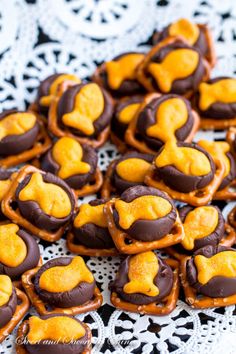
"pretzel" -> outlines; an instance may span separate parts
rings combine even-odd
[[[23,288],[21,278],[18,280],[16,280],[12,281],[13,285],[17,288],[21,290],[23,290]],[[37,267],[39,267],[43,265],[43,262],[42,257],[40,257]]]
[[[65,81],[59,85],[57,93],[52,102],[49,108],[48,123],[48,127],[50,132],[57,137],[69,136],[75,139],[80,143],[89,145],[95,148],[101,147],[108,140],[110,132],[110,126],[108,126],[98,135],[97,139],[93,139],[82,137],[80,137],[74,134],[68,129],[67,128],[61,129],[58,123],[57,118],[57,111],[58,103],[63,93],[69,88],[73,85],[71,81]]]
[[[18,328],[17,335],[16,347],[15,348],[17,354],[29,354],[25,347],[24,342],[29,330],[29,322],[30,321],[26,320],[22,322]],[[81,353],[84,354],[90,354],[91,352],[91,344],[92,334],[90,329],[88,325],[84,323],[83,324],[83,325],[85,328],[88,335],[88,341],[87,348]]]
[[[103,175],[99,168],[97,168],[94,175],[94,180],[90,183],[88,183],[81,188],[80,189],[76,189],[70,188],[73,190],[76,197],[81,197],[97,193],[100,189],[103,183]],[[31,165],[39,169],[41,168],[40,160],[39,159],[35,159],[31,161]]]
[[[179,292],[179,264],[176,260],[170,259],[165,259],[166,263],[173,269],[173,273],[174,277],[172,290],[171,290],[170,294],[163,299],[159,302],[155,302],[145,305],[138,305],[130,303],[121,299],[116,292],[111,292],[111,302],[116,308],[130,312],[134,312],[143,314],[162,316],[166,315],[170,313],[175,309],[178,298]]]
[[[61,238],[69,222],[67,222],[64,226],[60,227],[57,231],[53,232],[45,231],[47,230],[40,229],[28,221],[23,217],[18,209],[14,211],[12,204],[16,201],[15,196],[16,191],[19,185],[26,177],[32,173],[40,171],[43,175],[46,172],[36,169],[38,168],[28,165],[26,165],[20,169],[11,185],[11,187],[7,193],[4,197],[2,201],[2,210],[4,214],[11,220],[15,223],[21,226],[35,235],[41,239],[50,242],[55,242]]]
[[[236,127],[230,127],[227,132],[226,135],[226,140],[230,146],[230,147],[231,152],[235,159],[236,157]]]
[[[50,138],[44,125],[42,118],[38,115],[37,116],[37,121],[39,124],[40,130],[37,137],[33,147],[31,149],[21,152],[20,154],[8,156],[0,159],[0,167],[7,168],[18,165],[22,163],[26,162],[34,158],[43,154],[44,153],[51,147],[52,143]]]
[[[166,185],[163,181],[154,176],[156,168],[153,164],[145,178],[145,183],[148,185],[164,191],[174,199],[187,203],[194,206],[203,206],[209,203],[212,199],[214,195],[221,183],[224,175],[225,169],[223,162],[219,160],[215,160],[216,170],[213,180],[204,188],[195,190],[188,193],[184,193],[174,190]]]
[[[203,31],[207,42],[207,46],[209,49],[208,53],[205,57],[210,65],[211,69],[212,68],[215,66],[216,62],[216,54],[213,39],[210,31],[206,25],[202,24],[197,24],[198,28]]]
[[[36,292],[34,286],[33,279],[38,271],[39,271],[40,267],[35,268],[30,270],[26,272],[22,275],[22,284],[32,304],[40,315],[61,314],[72,315],[72,316],[83,313],[95,310],[101,306],[103,301],[103,296],[97,286],[94,291],[94,295],[93,299],[89,300],[85,304],[72,307],[68,308],[61,308],[53,307],[51,310],[47,308],[47,304],[42,301]]]
[[[146,55],[145,57],[137,69],[137,78],[140,82],[145,88],[148,92],[155,92],[157,91],[155,87],[153,86],[151,78],[146,77],[146,68],[152,58],[156,53],[159,50],[180,40],[189,47],[189,43],[180,36],[171,36],[173,37],[168,37],[163,40],[154,46],[152,48]],[[203,63],[205,71],[205,74],[201,81],[206,81],[209,79],[210,73],[210,66],[206,59],[202,58]],[[190,98],[193,94],[193,90],[188,90],[183,96],[186,98]]]
[[[156,151],[149,148],[145,142],[146,141],[141,141],[140,138],[137,138],[137,131],[136,127],[139,114],[146,106],[148,104],[154,99],[160,97],[161,95],[157,93],[152,93],[154,94],[150,94],[146,95],[135,116],[131,121],[129,124],[127,129],[125,133],[125,139],[126,143],[132,146],[139,151],[144,153],[155,154],[156,154]],[[200,119],[197,113],[193,110],[191,112],[193,116],[193,126],[188,136],[184,141],[190,143],[193,139],[195,135],[198,130],[200,123]]]
[[[92,182],[85,185],[80,189],[76,190],[74,190],[76,197],[80,197],[89,195],[97,193],[100,189],[103,183],[103,177],[102,173],[98,167],[95,172],[94,179]]]
[[[105,249],[89,248],[83,245],[74,243],[74,236],[72,232],[69,232],[67,236],[67,246],[70,252],[80,255],[95,257],[112,256],[116,256],[118,255],[118,251],[114,248]]]
[[[226,186],[222,189],[221,190],[217,190],[213,197],[213,200],[236,200],[236,179],[234,179]]]
[[[219,244],[222,246],[226,247],[230,247],[235,244],[236,240],[236,231],[227,223],[225,223],[225,233],[223,237],[220,241]],[[186,253],[181,253],[174,247],[167,247],[165,250],[166,253],[172,257],[173,257],[179,261],[180,261],[189,255]]]
[[[209,129],[216,130],[224,130],[230,127],[232,127],[236,126],[236,117],[234,118],[230,118],[226,119],[222,117],[223,118],[218,119],[206,118],[201,117],[200,128],[204,130],[211,130]]]
[[[197,24],[197,27],[203,32],[206,39],[207,45],[208,49],[209,47],[208,54],[204,56],[209,63],[212,69],[215,66],[216,62],[216,55],[213,40],[211,33],[206,25],[202,24]],[[157,32],[156,32],[153,37],[154,44],[155,42],[158,38],[159,33]],[[171,37],[170,35],[167,37]],[[185,40],[184,37],[183,40]]]
[[[15,312],[12,317],[11,319],[4,327],[0,328],[0,343],[2,343],[5,339],[14,329],[26,314],[30,306],[30,303],[28,298],[25,293],[20,290],[17,288],[15,288],[18,302]]]
[[[115,200],[113,199],[106,203],[104,207],[104,211],[107,218],[108,224],[108,228],[116,247],[120,253],[131,254],[136,254],[142,252],[158,249],[164,248],[177,243],[181,242],[184,236],[183,226],[181,222],[178,214],[175,222],[170,233],[158,240],[147,242],[143,241],[139,241],[132,238],[126,233],[122,231],[117,228],[114,221],[113,214]]]
[[[236,206],[229,212],[228,217],[228,222],[235,230],[236,228]]]
[[[184,257],[181,261],[180,266],[180,277],[182,285],[184,290],[186,302],[193,308],[204,308],[223,307],[231,305],[236,304],[236,294],[223,298],[213,298],[202,295],[200,296],[197,295],[197,290],[190,286],[190,285],[187,279],[187,275],[186,270],[187,261],[192,258],[189,255],[188,257]]]
[[[127,153],[128,148],[127,144],[118,137],[115,133],[111,131],[110,134],[110,139],[112,143],[116,146],[119,153],[124,154],[126,151]]]
[[[107,199],[109,199],[111,195],[112,192],[115,192],[115,188],[114,188],[111,183],[112,173],[113,175],[114,166],[118,159],[112,160],[108,167],[105,174],[104,180],[101,191],[101,197]]]

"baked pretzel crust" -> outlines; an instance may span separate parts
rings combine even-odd
[[[213,197],[213,200],[236,200],[236,179],[235,179],[232,181],[226,186],[222,189],[217,191],[216,192]]]
[[[116,247],[120,253],[131,254],[136,254],[141,252],[164,248],[177,243],[181,242],[184,236],[184,230],[178,214],[175,222],[170,233],[158,240],[148,242],[140,241],[131,238],[128,234],[123,231],[119,230],[116,226],[114,221],[113,214],[115,200],[113,199],[105,204],[104,209],[105,214],[107,218],[108,224],[108,228]]]
[[[213,119],[205,117],[199,116],[201,117],[200,124],[200,128],[204,130],[222,130],[227,129],[227,128],[236,126],[236,117],[234,118],[232,118],[226,119],[222,117],[222,119]]]
[[[74,236],[72,232],[69,232],[67,236],[67,246],[70,252],[80,255],[95,257],[112,256],[116,256],[119,254],[117,250],[115,248],[105,249],[89,248],[83,245],[74,243]]]
[[[211,32],[208,27],[207,25],[203,24],[197,24],[198,28],[203,31],[207,42],[208,49],[209,49],[207,54],[205,57],[206,59],[209,63],[212,69],[215,65],[217,60],[216,57],[215,47],[214,44]]]
[[[216,56],[215,49],[212,36],[210,31],[206,25],[202,24],[197,24],[197,27],[204,32],[205,37],[207,42],[208,51],[207,55],[204,56],[209,63],[212,69],[215,66],[216,62]],[[159,33],[157,32],[153,35],[154,42],[157,37]],[[170,37],[172,36],[167,36]],[[183,39],[184,41],[184,38]]]
[[[204,308],[223,307],[231,305],[236,304],[236,294],[223,298],[213,298],[205,296],[198,297],[196,289],[190,286],[189,281],[188,283],[186,269],[187,261],[192,258],[189,255],[188,257],[184,257],[181,261],[180,266],[180,277],[183,288],[184,289],[185,297],[186,302],[193,308]]]
[[[226,141],[229,143],[231,152],[235,159],[236,157],[236,127],[230,127],[227,132],[226,135]]]
[[[184,38],[180,36],[171,36],[173,37],[168,37],[163,40],[152,47],[152,48],[147,54],[137,69],[137,78],[140,82],[146,89],[149,92],[155,92],[157,91],[155,87],[153,86],[151,78],[147,77],[146,72],[147,67],[150,61],[157,51],[180,40],[185,44],[189,46],[189,45],[186,40],[182,39]],[[211,67],[207,60],[203,57],[202,58],[203,63],[205,70],[205,74],[201,81],[206,81],[209,79]],[[187,98],[191,97],[193,93],[193,90],[188,90],[183,96]]]
[[[37,272],[39,271],[40,267],[35,268],[30,270],[26,272],[22,275],[22,284],[32,304],[40,315],[61,314],[72,315],[72,316],[83,313],[95,310],[101,306],[103,301],[102,295],[97,286],[94,291],[94,295],[93,299],[89,300],[85,304],[68,308],[59,308],[55,307],[51,310],[47,310],[47,304],[42,301],[36,292],[34,287],[33,280]]]
[[[116,308],[124,310],[130,312],[134,312],[142,314],[154,315],[158,316],[162,316],[166,315],[170,313],[175,309],[178,298],[179,292],[179,264],[176,260],[170,259],[165,259],[166,263],[173,269],[174,278],[172,290],[171,290],[170,294],[163,299],[159,302],[154,302],[150,304],[146,305],[138,305],[127,302],[121,299],[116,292],[111,292],[111,302]]]
[[[20,154],[8,156],[0,159],[0,167],[7,168],[15,166],[28,161],[36,157],[41,155],[47,151],[51,146],[52,142],[50,138],[44,125],[43,119],[37,113],[37,121],[39,125],[40,129],[38,135],[34,144],[32,148],[28,150],[21,152]]]
[[[17,340],[15,349],[17,354],[29,354],[25,347],[24,343],[24,339],[26,338],[28,331],[28,326],[29,322],[28,320],[24,320],[20,325],[17,332],[17,336],[18,340]],[[84,323],[83,324],[88,334],[88,341],[87,348],[81,353],[84,354],[89,354],[91,353],[92,343],[91,345],[92,334],[90,329],[88,325]]]
[[[111,162],[109,165],[105,174],[104,180],[101,191],[101,197],[106,199],[110,198],[111,194],[116,191],[115,187],[112,186],[111,181],[112,176],[115,164],[118,159],[116,159],[112,161]]]
[[[17,288],[15,288],[16,292],[17,298],[20,302],[17,306],[14,314],[11,319],[4,327],[0,329],[0,343],[2,343],[5,339],[14,329],[17,325],[23,318],[27,312],[30,306],[30,303],[28,298],[25,293],[20,290]]]
[[[215,174],[212,181],[205,187],[201,189],[198,189],[188,193],[182,193],[171,188],[165,184],[162,180],[154,178],[156,168],[154,164],[148,173],[145,178],[145,183],[150,186],[164,191],[174,199],[187,203],[194,206],[203,206],[209,203],[212,199],[215,193],[222,182],[225,170],[225,167],[222,161],[218,160],[215,160],[216,170]]]
[[[18,280],[12,281],[13,285],[17,288],[21,290],[24,290],[22,284],[21,278]],[[40,257],[37,267],[41,267],[43,264],[43,262],[42,257]]]
[[[58,86],[58,90],[56,95],[53,99],[51,104],[49,108],[48,121],[48,128],[49,130],[54,136],[59,137],[67,136],[71,137],[75,139],[80,143],[89,145],[95,148],[101,147],[108,140],[110,132],[110,126],[108,126],[98,135],[97,139],[92,139],[84,137],[80,137],[74,134],[68,129],[67,128],[61,129],[58,123],[57,116],[57,111],[58,103],[62,95],[67,89],[76,84],[72,81],[65,81]]]
[[[226,247],[230,247],[235,244],[236,240],[236,231],[227,223],[225,223],[225,232],[224,236],[219,243],[222,246]],[[186,257],[188,256],[188,254],[180,253],[173,247],[167,247],[165,250],[165,252],[179,261],[180,261]]]
[[[89,195],[94,194],[98,192],[102,186],[103,182],[103,175],[98,166],[95,172],[94,179],[92,182],[85,185],[80,189],[74,190],[76,197],[88,196]]]
[[[115,133],[111,131],[110,134],[110,139],[112,143],[116,146],[119,153],[124,154],[127,150],[128,152],[128,147],[126,143],[119,138]]]
[[[60,239],[65,231],[69,222],[60,228],[55,232],[51,232],[41,229],[40,229],[28,221],[20,214],[19,210],[13,210],[12,204],[15,200],[15,194],[19,184],[30,174],[35,172],[39,172],[45,175],[45,172],[40,170],[33,166],[27,165],[22,167],[16,175],[14,180],[11,185],[11,187],[8,191],[4,197],[2,201],[2,210],[4,214],[11,220],[15,223],[21,226],[35,235],[41,239],[50,242],[54,242]]]
[[[228,222],[235,230],[236,228],[236,206],[229,212],[228,217]]]
[[[137,137],[137,131],[136,127],[139,114],[145,107],[148,103],[150,103],[153,99],[161,97],[161,94],[155,93],[151,94],[147,94],[144,99],[139,109],[134,117],[129,124],[127,129],[125,133],[125,140],[127,144],[133,147],[139,151],[143,153],[156,154],[157,151],[153,150],[147,146],[147,145],[144,140],[139,140]],[[188,136],[184,141],[190,143],[193,139],[200,126],[200,120],[199,116],[196,111],[192,110],[193,120],[193,126]]]

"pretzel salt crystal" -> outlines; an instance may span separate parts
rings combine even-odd
[[[162,180],[158,179],[155,175],[156,168],[154,164],[149,171],[145,178],[145,183],[150,186],[161,190],[166,192],[170,196],[174,199],[187,203],[194,206],[203,206],[208,204],[213,198],[215,193],[222,182],[225,170],[225,166],[221,160],[215,160],[216,170],[212,181],[205,187],[201,189],[198,189],[188,193],[183,193],[175,190],[166,185]]]
[[[107,218],[108,224],[108,228],[116,247],[120,253],[131,254],[136,254],[141,252],[164,248],[177,243],[181,242],[184,236],[183,226],[178,215],[170,233],[164,236],[158,240],[148,242],[143,241],[139,241],[132,238],[126,233],[118,229],[115,224],[113,215],[114,207],[115,200],[113,199],[105,204],[104,209],[105,214]]]
[[[116,308],[130,312],[134,312],[142,314],[161,316],[166,315],[170,313],[175,309],[178,298],[179,292],[179,264],[176,260],[170,259],[165,259],[165,262],[173,269],[173,273],[174,277],[172,290],[171,290],[170,294],[160,301],[151,303],[146,305],[138,305],[130,303],[121,299],[116,292],[111,292],[111,302]]]
[[[187,273],[186,266],[187,268],[187,263],[191,258],[189,255],[188,257],[184,257],[181,261],[180,266],[180,277],[182,285],[184,290],[186,302],[192,307],[194,308],[198,308],[202,309],[204,308],[223,307],[231,305],[236,304],[236,294],[227,297],[221,298],[213,298],[205,296],[198,296],[196,289],[190,286],[190,285],[187,278]]]
[[[103,301],[102,295],[99,289],[96,287],[94,291],[94,295],[92,299],[88,301],[84,304],[68,308],[58,308],[56,307],[52,309],[47,309],[47,304],[42,301],[36,292],[34,286],[33,280],[37,272],[39,271],[40,267],[35,268],[30,270],[26,272],[22,275],[22,284],[32,304],[40,315],[61,314],[71,315],[72,316],[83,313],[95,310],[101,306]]]
[[[21,226],[33,234],[42,239],[49,242],[54,242],[60,239],[65,231],[68,224],[68,222],[63,226],[58,229],[58,230],[54,232],[50,232],[46,230],[41,229],[37,227],[23,217],[19,211],[14,209],[12,205],[15,202],[16,198],[15,194],[17,189],[19,185],[26,177],[32,173],[40,171],[43,175],[46,172],[38,170],[35,166],[25,165],[27,166],[22,167],[16,175],[12,183],[10,188],[4,197],[2,201],[2,210],[4,214],[11,220],[15,223]]]
[[[74,134],[68,129],[67,128],[61,129],[57,118],[57,111],[58,103],[62,95],[67,89],[75,84],[76,83],[74,83],[70,81],[65,81],[58,86],[58,91],[56,95],[53,99],[49,109],[48,123],[48,127],[50,132],[57,137],[69,136],[75,139],[80,143],[89,145],[95,148],[101,147],[108,140],[110,132],[110,126],[108,126],[100,133],[96,139],[94,138],[92,139],[84,137],[78,137],[80,136]]]

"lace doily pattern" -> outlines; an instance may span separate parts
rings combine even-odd
[[[192,1],[184,0],[67,0],[48,1],[44,0],[0,0],[0,100],[1,110],[18,107],[23,110],[35,97],[35,90],[41,80],[54,72],[72,72],[83,78],[88,77],[94,70],[97,64],[125,51],[135,50],[144,52],[148,50],[153,31],[180,17],[188,17],[200,23],[208,23],[213,32],[218,59],[213,75],[233,75],[236,71],[236,48],[235,44],[236,36],[235,28],[236,8],[233,0],[196,0]],[[177,354],[206,353],[235,353],[236,311],[234,306],[218,309],[211,309],[202,311],[194,310],[185,304],[182,295],[175,311],[166,317],[156,317],[122,312],[115,309],[110,302],[108,284],[114,277],[120,261],[118,257],[92,258],[86,257],[87,262],[94,274],[104,296],[104,304],[98,311],[78,316],[90,325],[93,333],[93,353],[142,354],[162,354],[173,353]],[[52,258],[70,254],[67,249],[64,238],[53,245],[40,241],[41,252],[44,262]],[[117,154],[113,145],[107,143],[99,152],[99,166],[104,171]],[[14,354],[15,331],[0,346],[0,354]],[[204,138],[211,140],[219,140],[225,137],[225,132],[199,132],[195,139]],[[235,203],[217,202],[225,217],[232,208]],[[93,195],[85,198],[80,198],[79,203],[93,199]],[[32,308],[30,314],[35,313]]]

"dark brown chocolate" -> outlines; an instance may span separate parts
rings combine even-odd
[[[79,244],[92,249],[107,249],[115,247],[107,227],[105,228],[99,226],[92,223],[88,223],[78,228],[77,229],[74,225],[73,227],[74,241],[75,244]],[[107,201],[103,199],[97,199],[89,202],[90,206],[95,206],[103,204]]]
[[[207,56],[209,53],[208,41],[207,40],[203,28],[199,27],[199,35],[196,41],[193,45],[194,48],[198,49],[203,56]],[[167,25],[163,30],[159,32],[155,32],[153,37],[152,39],[153,45],[155,45],[161,41],[169,37],[169,29],[171,25]]]
[[[40,252],[38,244],[33,236],[28,233],[25,230],[21,229],[17,232],[18,237],[19,235],[26,245],[27,249],[27,253],[26,257],[22,263],[16,267],[11,267],[7,266],[2,263],[0,263],[0,274],[4,274],[9,276],[12,280],[16,280],[20,279],[21,275],[28,270],[34,268],[38,265],[40,258]]]
[[[157,255],[159,268],[157,274],[154,280],[154,284],[158,287],[159,291],[159,295],[154,297],[150,296],[140,293],[135,293],[131,294],[125,293],[123,289],[125,285],[129,282],[128,271],[129,273],[129,262],[132,256],[127,256],[122,262],[119,268],[118,272],[114,281],[109,284],[109,288],[112,292],[116,292],[124,301],[135,304],[140,305],[144,305],[149,304],[155,302],[159,302],[171,292],[173,285],[173,272],[169,265],[165,264],[167,263],[158,256]]]
[[[231,251],[235,252],[235,249],[227,248],[219,245],[215,246],[208,245],[202,248],[195,252],[193,256],[187,263],[186,269],[187,271],[187,277],[189,282],[192,287],[196,289],[198,293],[213,298],[222,298],[230,296],[236,294],[236,277],[229,278],[231,277],[216,276],[212,278],[204,285],[198,282],[197,278],[198,274],[197,273],[197,269],[194,262],[194,257],[197,255],[202,255],[209,258],[220,252]]]
[[[67,129],[69,129],[78,136],[83,137],[96,138],[110,123],[112,117],[113,111],[113,106],[112,99],[109,94],[106,90],[100,87],[104,97],[104,108],[103,112],[99,118],[94,121],[94,126],[95,132],[93,135],[87,136],[82,132],[76,129],[71,128],[66,126]],[[75,85],[67,89],[63,94],[60,99],[58,103],[57,112],[58,123],[60,124],[62,128],[65,126],[62,121],[63,115],[73,111],[75,99],[77,95],[83,87],[91,83],[80,83],[82,84]]]
[[[200,109],[199,104],[199,92],[196,92],[195,97],[195,103],[198,111],[202,119],[206,118],[210,118],[218,120],[222,119],[222,120],[235,118],[236,116],[236,102],[234,103],[230,103],[216,102],[212,104],[209,108],[203,111]],[[220,77],[218,77],[210,80],[205,83],[211,84],[215,83],[224,79],[230,79],[230,77],[224,76]]]
[[[230,171],[227,176],[224,177],[221,183],[219,188],[218,189],[219,191],[223,189],[231,183],[236,177],[236,164],[235,160],[233,156],[229,151],[227,154],[226,154],[230,162]]]
[[[178,145],[180,147],[190,147],[198,150],[205,154],[209,160],[211,167],[211,172],[206,175],[202,176],[198,176],[186,175],[178,170],[177,168],[171,165],[159,168],[156,167],[155,173],[157,177],[163,180],[166,185],[177,191],[184,193],[188,193],[195,190],[203,188],[209,184],[212,180],[214,176],[215,172],[215,165],[212,158],[208,152],[194,143],[185,143],[179,142]],[[163,148],[158,152],[158,156],[160,154]]]
[[[16,192],[16,201],[19,208],[20,212],[25,219],[29,221],[34,225],[41,229],[51,231],[56,230],[68,222],[73,215],[75,204],[75,200],[72,192],[70,188],[63,180],[56,176],[50,173],[42,174],[44,182],[48,183],[52,183],[57,185],[63,189],[68,195],[70,199],[71,203],[71,213],[67,217],[61,218],[56,218],[45,213],[44,212],[36,201],[21,201],[19,198],[19,194],[22,189],[28,184],[31,178],[31,175],[28,175],[18,186]]]
[[[85,303],[93,298],[94,290],[96,285],[95,280],[91,283],[83,282],[79,283],[76,287],[69,291],[61,292],[51,292],[41,289],[39,284],[41,275],[50,268],[58,266],[68,266],[71,262],[73,258],[69,257],[60,257],[51,260],[44,264],[39,270],[36,274],[34,282],[35,290],[38,295],[41,299],[41,300],[50,305],[54,307],[68,308],[81,305]]]
[[[149,195],[161,197],[169,201],[172,206],[171,211],[167,215],[156,220],[147,220],[141,219],[134,222],[129,229],[123,230],[119,223],[119,215],[115,208],[114,211],[114,219],[116,227],[128,234],[128,235],[134,239],[148,242],[160,239],[168,234],[171,230],[176,220],[177,215],[175,206],[172,200],[163,192],[151,187],[147,187],[138,185],[140,186],[135,186],[128,189],[122,193],[120,199],[128,203],[132,202],[135,199],[142,196]]]
[[[49,76],[41,82],[38,88],[37,96],[36,101],[37,106],[39,113],[40,113],[47,116],[49,108],[48,106],[43,106],[45,105],[40,104],[40,99],[45,96],[48,96],[49,94],[50,88],[53,83],[59,76],[64,75],[64,73],[57,73]]]
[[[85,174],[81,174],[73,175],[63,180],[70,186],[70,187],[76,190],[81,188],[90,182],[94,179],[94,175],[96,171],[97,166],[98,158],[96,151],[91,147],[85,144],[81,144],[81,146],[83,150],[83,156],[82,161],[88,163],[90,166],[90,170],[89,172]],[[41,164],[41,168],[45,171],[57,175],[60,168],[59,164],[53,159],[52,148],[46,154],[42,159]]]
[[[81,338],[78,340],[73,340],[69,343],[64,343],[59,341],[55,343],[51,343],[53,342],[49,340],[42,340],[40,341],[36,344],[30,344],[27,340],[27,334],[26,337],[26,342],[25,347],[27,351],[27,353],[32,354],[46,354],[44,353],[51,354],[82,354],[87,347],[89,343],[88,334],[86,327],[84,327],[86,331],[85,335]],[[46,316],[41,316],[42,319],[47,319],[51,317],[61,317],[62,315],[48,315]],[[73,318],[77,321],[83,326],[84,326],[82,322],[78,319],[74,317]],[[28,335],[29,329],[29,324],[27,333]],[[63,317],[68,316],[63,314]],[[73,316],[69,316],[67,317],[71,317]]]
[[[166,95],[158,97],[160,98],[155,98],[141,110],[138,116],[136,128],[138,132],[149,148],[153,149],[158,151],[164,143],[161,139],[158,139],[147,135],[147,129],[152,125],[156,124],[156,113],[163,102],[170,99],[175,98],[182,99],[186,105],[188,113],[188,117],[186,123],[180,128],[176,130],[175,135],[178,141],[183,141],[187,138],[191,131],[193,127],[194,121],[191,105],[189,101],[183,97],[177,95],[171,94]]]
[[[190,252],[196,251],[196,250],[208,245],[215,246],[219,244],[220,240],[224,237],[225,229],[225,221],[222,214],[220,210],[217,206],[211,206],[213,207],[217,210],[218,216],[218,223],[214,231],[210,234],[204,237],[200,238],[194,240],[194,249]],[[190,212],[195,209],[194,207],[190,206],[183,206],[183,207],[179,209],[179,215],[182,222],[184,223],[185,220],[189,212]],[[178,246],[182,249],[185,254],[186,252],[182,245],[176,245],[176,247]]]
[[[153,155],[148,154],[144,154],[133,151],[134,152],[128,152],[118,159],[114,166],[114,168],[111,180],[112,185],[113,185],[118,193],[122,193],[127,189],[131,187],[140,185],[140,183],[127,181],[121,178],[116,171],[116,166],[121,162],[128,159],[133,158],[138,158],[146,161],[150,163],[150,165],[153,160]],[[132,172],[135,174],[135,171]]]
[[[36,140],[37,136],[39,132],[39,125],[37,121],[36,121],[35,125],[29,130],[26,133],[18,135],[9,135],[0,140],[0,155],[3,156],[9,156],[18,154],[31,148],[34,144]],[[20,111],[14,110],[6,110],[8,111],[3,111],[0,115],[0,121],[7,117],[9,115],[15,113],[25,113]]]
[[[12,318],[16,310],[17,304],[17,296],[15,290],[13,286],[13,291],[11,296],[7,304],[0,306],[0,329],[4,327]]]
[[[132,104],[139,103],[141,103],[143,100],[143,96],[139,95],[137,95],[135,96],[127,97],[124,99],[118,102],[118,103],[115,108],[113,117],[111,123],[111,127],[112,131],[116,136],[122,140],[124,139],[124,135],[126,130],[128,126],[128,124],[123,124],[125,123],[120,122],[119,117],[120,113],[127,107]]]
[[[102,68],[99,73],[99,76],[103,84],[104,88],[108,90],[114,96],[122,97],[123,96],[130,96],[139,94],[143,94],[145,91],[142,85],[136,80],[125,80],[121,83],[120,87],[116,90],[114,90],[109,87],[107,75],[105,68],[105,65],[102,65]],[[140,54],[142,53],[132,52],[127,52],[113,58],[112,61],[117,61],[123,57],[130,54]]]
[[[172,85],[170,92],[176,94],[183,95],[190,91],[196,91],[205,74],[206,73],[201,54],[197,49],[190,46],[180,40],[177,40],[173,43],[165,46],[159,49],[152,58],[150,62],[157,63],[161,63],[169,53],[177,49],[191,49],[199,53],[199,62],[197,67],[193,74],[186,78],[180,79],[175,80]],[[160,88],[159,88],[158,84],[149,72],[148,74],[152,79],[152,83],[156,90],[161,92]]]

